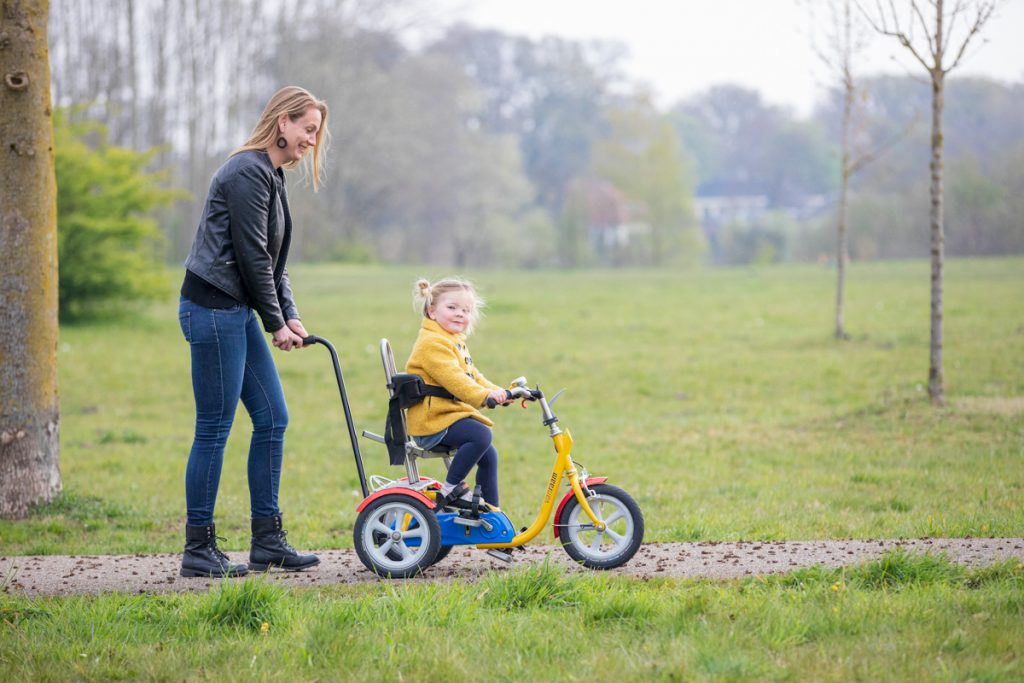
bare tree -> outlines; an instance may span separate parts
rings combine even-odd
[[[853,0],[829,0],[826,9],[830,13],[823,32],[824,45],[815,44],[815,52],[834,76],[840,87],[842,102],[840,133],[841,158],[840,175],[840,191],[837,212],[836,249],[837,276],[834,336],[840,340],[848,339],[845,323],[846,274],[849,261],[849,200],[851,179],[858,172],[880,156],[908,132],[917,120],[912,121],[904,131],[879,145],[866,138],[866,117],[863,105],[868,99],[868,92],[858,81],[855,73],[856,59],[867,44],[867,26],[853,13]],[[808,0],[804,3],[813,14],[818,4],[812,0]]]
[[[960,64],[972,40],[993,15],[998,0],[952,0],[950,10],[944,0],[907,0],[906,12],[902,15],[897,12],[895,0],[891,0],[883,7],[881,0],[876,0],[874,12],[861,9],[877,32],[897,39],[925,69],[929,76],[932,90],[932,116],[930,177],[931,296],[930,354],[928,392],[932,403],[940,407],[944,402],[943,349],[943,277],[944,255],[943,118],[946,75]],[[916,35],[920,29],[923,39]]]
[[[0,141],[0,272],[0,328],[8,334],[0,353],[0,517],[23,517],[32,505],[51,500],[61,489],[59,462],[59,411],[56,364],[57,329],[57,289],[56,188],[55,184],[47,28],[48,0],[2,0],[0,19]]]
[[[861,163],[856,159],[851,147],[851,128],[853,123],[854,109],[859,90],[854,75],[854,61],[858,52],[865,46],[865,40],[851,12],[851,0],[835,0],[827,5],[831,15],[826,37],[828,48],[816,48],[819,57],[835,74],[842,88],[843,101],[840,134],[841,147],[840,192],[837,210],[836,256],[837,274],[835,320],[835,339],[848,339],[845,329],[845,289],[846,271],[849,259],[848,234],[848,203],[850,178]]]

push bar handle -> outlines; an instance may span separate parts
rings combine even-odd
[[[337,351],[328,340],[314,335],[302,339],[303,346],[319,344],[325,346],[330,353],[332,360],[347,425],[361,488],[364,498],[370,496],[361,455],[355,430],[354,423],[346,391],[341,367]]]

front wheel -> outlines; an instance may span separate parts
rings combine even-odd
[[[440,528],[435,514],[419,501],[405,495],[394,494],[381,497],[365,508],[357,517],[354,530],[354,545],[358,556],[365,566],[381,577],[408,578],[416,575],[434,563],[440,544]]]
[[[556,523],[560,526],[559,537],[565,550],[573,560],[591,569],[609,569],[621,566],[634,556],[642,542],[644,531],[644,521],[641,509],[632,497],[622,489],[608,484],[598,484],[590,487],[593,494],[587,500],[596,517],[606,525],[602,531],[597,529],[575,497],[570,498]]]

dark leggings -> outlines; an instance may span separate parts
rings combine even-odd
[[[452,448],[458,448],[447,474],[446,483],[457,485],[466,478],[473,466],[477,465],[476,483],[481,486],[483,498],[492,505],[499,506],[498,473],[498,454],[492,443],[492,433],[490,428],[474,418],[463,418],[450,426],[440,444]]]

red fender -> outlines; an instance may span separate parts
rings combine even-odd
[[[568,501],[575,496],[575,492],[571,489],[561,501],[557,509],[554,517],[553,526],[554,534],[555,538],[559,538],[560,522],[560,518],[563,510]],[[605,483],[609,477],[588,477],[583,483],[588,486]]]
[[[435,509],[435,503],[423,494],[417,491],[411,489],[400,487],[391,487],[379,490],[373,493],[362,501],[356,508],[356,512],[362,512],[365,507],[377,499],[389,495],[401,495],[413,498],[424,504],[429,509]]]

